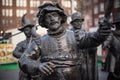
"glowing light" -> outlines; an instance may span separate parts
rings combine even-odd
[[[0,31],[1,34],[3,34],[3,31]]]

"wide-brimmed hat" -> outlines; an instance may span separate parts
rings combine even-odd
[[[74,22],[76,20],[81,20],[83,23],[84,20],[81,13],[80,12],[77,12],[73,13],[71,17],[72,21],[70,23]]]
[[[21,23],[22,26],[18,28],[18,30],[23,31],[26,27],[30,27],[30,28],[34,27],[35,21],[33,19],[29,19],[27,18],[27,14],[25,14],[22,16]]]
[[[46,13],[51,12],[57,12],[59,15],[60,13],[60,15],[62,18],[61,24],[65,23],[67,19],[67,18],[66,14],[65,14],[63,9],[60,7],[58,3],[54,2],[52,3],[45,3],[41,5],[38,7],[39,11],[37,14],[39,25],[43,27],[46,27],[44,22],[42,21],[44,21],[44,17]]]

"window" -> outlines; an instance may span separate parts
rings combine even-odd
[[[16,0],[16,6],[19,6],[19,0]]]
[[[2,23],[5,24],[5,20],[3,18]]]
[[[13,10],[11,9],[2,9],[2,16],[11,17],[13,16]]]
[[[9,10],[7,8],[6,10],[6,16],[10,15],[9,14]]]
[[[13,4],[12,5],[12,0],[9,0],[9,5],[12,6]]]
[[[27,1],[25,0],[23,0],[23,6],[26,7],[27,5]]]
[[[9,5],[9,1],[7,0],[6,1],[6,6],[8,6]]]
[[[40,1],[38,0],[30,0],[30,7],[38,7],[40,5]]]
[[[10,20],[10,24],[14,23],[12,22],[14,21]]]
[[[100,10],[101,12],[104,11],[104,3],[100,3]]]
[[[94,25],[97,26],[98,24],[98,18],[95,18],[94,21]]]
[[[53,1],[50,1],[44,0],[43,3],[51,2]]]
[[[16,15],[17,17],[21,17],[28,11],[24,10],[16,10]]]
[[[2,24],[5,26],[9,26],[13,25],[13,21],[12,18],[8,18],[10,19],[2,19]]]
[[[9,15],[10,17],[13,16],[13,12],[11,8],[9,11]]]
[[[120,8],[120,0],[115,0],[114,5],[115,8]]]
[[[27,0],[16,0],[16,6],[19,7],[26,7],[27,5]]]
[[[12,6],[13,4],[13,0],[2,0],[2,6]]]
[[[62,0],[61,4],[65,7],[66,7],[70,8],[71,6],[71,2],[68,0]],[[72,4],[75,5],[75,3]]]
[[[2,0],[2,4],[4,7],[5,3],[5,0]]]
[[[2,9],[2,16],[5,16],[6,12],[5,14],[5,9]]]
[[[98,6],[95,6],[94,9],[94,14],[98,14]]]
[[[6,25],[8,25],[9,21],[7,19],[6,21]]]

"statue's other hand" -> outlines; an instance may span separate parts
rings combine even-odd
[[[55,65],[51,62],[44,62],[46,63],[41,63],[39,66],[40,73],[41,72],[45,74],[45,75],[49,75],[53,73],[54,71]]]
[[[104,20],[98,23],[100,23],[99,26],[100,24],[99,31],[100,35],[107,36],[108,36],[111,31],[111,26],[110,22],[106,21],[108,20]]]

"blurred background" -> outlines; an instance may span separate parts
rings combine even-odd
[[[18,73],[19,68],[17,64],[17,59],[16,59],[12,56],[12,52],[16,46],[17,43],[25,39],[25,37],[23,33],[19,34],[18,28],[21,27],[21,18],[25,13],[32,14],[32,16],[31,15],[28,17],[32,17],[33,16],[34,18],[31,19],[36,19],[36,23],[37,25],[37,20],[35,17],[35,16],[37,12],[38,6],[43,3],[50,2],[58,2],[62,7],[66,13],[68,17],[67,22],[65,25],[66,28],[69,29],[71,28],[70,22],[71,20],[71,14],[77,11],[81,12],[85,20],[83,24],[83,28],[88,32],[90,31],[91,32],[96,31],[98,27],[98,23],[101,18],[104,17],[105,4],[107,0],[0,0],[0,76],[0,80],[6,80],[8,79],[3,79],[3,77],[1,74],[8,74],[7,73],[7,72],[5,73],[5,71],[11,70],[13,73]],[[113,21],[116,17],[120,16],[120,0],[114,0],[114,7],[111,14],[111,19],[109,20]],[[102,51],[102,47],[100,46],[99,45],[97,53],[98,55],[98,64],[99,66],[103,64],[101,63],[104,62],[104,57],[106,54],[106,53]],[[42,28],[39,25],[37,32],[39,34],[42,36],[43,35],[46,33],[46,29]],[[11,36],[12,37],[8,38],[7,37]],[[5,39],[4,37],[5,35],[6,37]],[[102,77],[101,75],[100,73],[100,77]],[[16,78],[12,80],[16,80]],[[18,74],[14,75],[15,76]],[[8,75],[11,76],[13,75]],[[100,79],[103,80],[105,79]],[[104,74],[103,72],[102,74]]]

